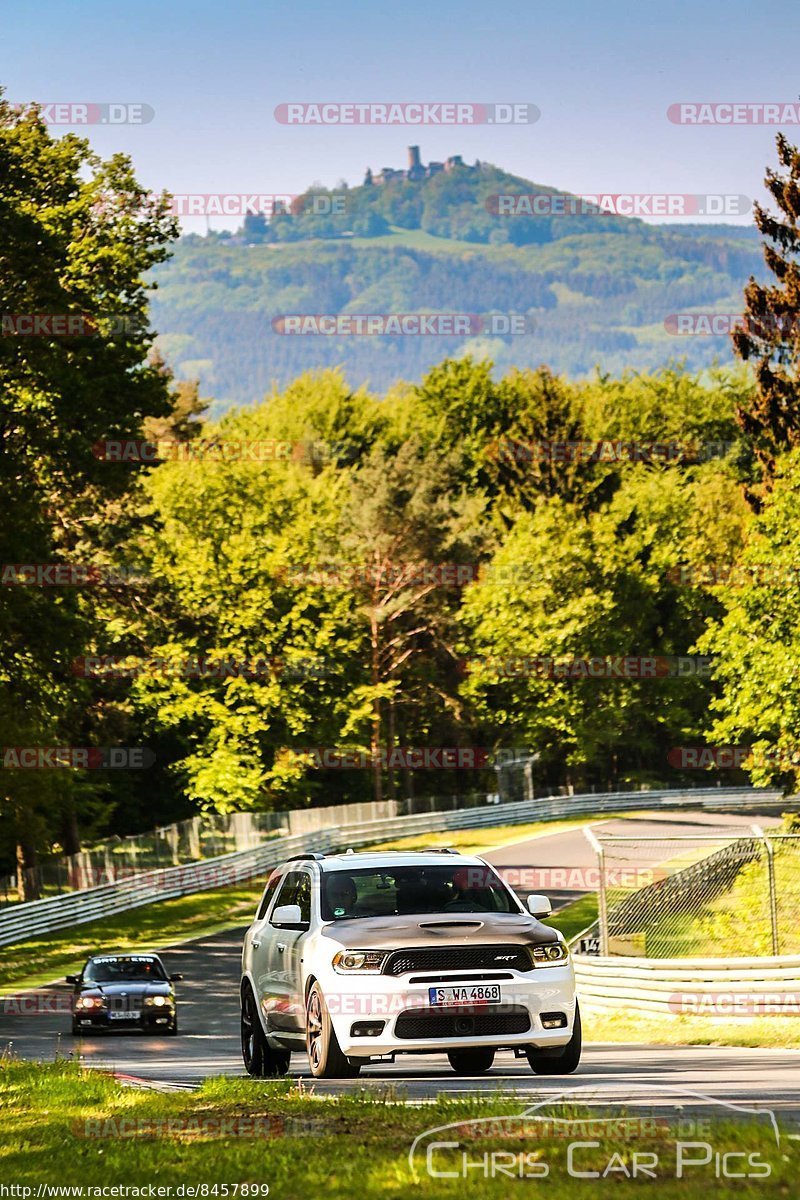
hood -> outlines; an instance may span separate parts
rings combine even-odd
[[[102,983],[86,983],[78,989],[81,995],[90,993],[108,996],[119,996],[123,995],[140,997],[145,995],[170,994],[171,990],[169,981],[130,981],[126,982]]]
[[[478,913],[472,914],[462,913],[457,915],[439,914],[343,919],[330,922],[323,927],[320,935],[342,943],[350,949],[385,949],[389,950],[419,948],[433,949],[448,946],[491,945],[496,943],[520,945],[547,944],[559,941],[557,931],[528,914]]]

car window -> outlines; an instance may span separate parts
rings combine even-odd
[[[309,923],[311,918],[311,885],[310,876],[305,872],[289,872],[284,879],[275,903],[275,909],[284,905],[297,904],[301,911],[301,920],[305,923]]]
[[[269,907],[270,903],[281,880],[281,876],[276,873],[268,881],[262,898],[257,911],[256,917],[257,921],[263,919]]]
[[[323,920],[328,920],[410,914],[442,914],[458,912],[478,913],[483,912],[518,913],[520,907],[495,871],[485,865],[466,865],[457,861],[453,863],[419,866],[388,866],[384,868],[363,868],[350,871],[323,872],[321,899]]]
[[[303,872],[298,884],[295,903],[299,905],[301,912],[301,920],[305,923],[310,923],[311,919],[311,879],[307,872]]]
[[[88,983],[100,983],[165,981],[167,977],[158,959],[135,956],[110,956],[89,960],[83,974],[83,982]]]

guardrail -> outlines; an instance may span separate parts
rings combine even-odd
[[[0,912],[0,945],[10,944],[160,901],[255,878],[293,855],[304,851],[324,853],[423,833],[578,816],[587,814],[663,808],[692,807],[723,811],[732,808],[772,807],[782,798],[778,790],[710,788],[560,796],[480,808],[427,813],[334,827],[299,835],[274,838],[261,846],[191,863],[146,872],[109,884],[41,900],[11,905]]]
[[[574,961],[578,996],[583,1007],[597,1011],[623,1011],[662,1016],[695,1015],[735,1018],[780,1014],[800,1015],[800,956],[754,958],[664,959],[577,956]]]

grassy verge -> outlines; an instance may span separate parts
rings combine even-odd
[[[680,914],[663,921],[647,933],[647,953],[653,957],[703,956],[724,957],[746,954],[771,955],[772,949],[767,862],[760,860],[744,866],[731,887],[724,893],[703,905],[702,910],[694,914]],[[776,842],[775,871],[780,954],[799,954],[800,948],[800,851],[792,844]],[[744,927],[742,914],[747,914]]]
[[[175,1198],[178,1185],[207,1186],[194,1196],[249,1198],[265,1196],[294,1200],[322,1194],[330,1200],[404,1198],[418,1193],[427,1200],[471,1194],[489,1200],[507,1197],[523,1179],[540,1183],[551,1200],[609,1195],[624,1198],[642,1195],[642,1177],[631,1178],[633,1153],[654,1155],[655,1178],[644,1178],[647,1191],[668,1200],[693,1197],[700,1187],[713,1195],[782,1196],[793,1194],[797,1175],[797,1142],[783,1140],[780,1147],[766,1118],[716,1123],[713,1116],[704,1117],[711,1129],[702,1138],[718,1154],[737,1150],[756,1159],[736,1158],[737,1180],[720,1179],[712,1152],[706,1164],[684,1169],[684,1178],[676,1178],[681,1135],[696,1148],[682,1151],[697,1161],[704,1156],[676,1126],[676,1115],[597,1131],[596,1110],[590,1143],[585,1143],[587,1111],[554,1105],[543,1111],[549,1123],[514,1119],[527,1105],[510,1097],[441,1098],[423,1107],[398,1104],[392,1094],[369,1091],[327,1098],[289,1084],[220,1079],[208,1081],[198,1092],[162,1094],[121,1088],[112,1078],[65,1063],[35,1066],[10,1062],[0,1066],[0,1105],[3,1111],[3,1182],[36,1188],[39,1184],[82,1187],[87,1198],[91,1187],[139,1188],[170,1187]],[[427,1130],[455,1123],[459,1126],[429,1136],[418,1149],[413,1170],[408,1157],[412,1142]],[[572,1171],[597,1171],[600,1177],[578,1179],[568,1173],[569,1144],[580,1141]],[[445,1140],[458,1145],[431,1151],[433,1175],[426,1170],[426,1147]],[[553,1134],[553,1116],[577,1123]],[[757,1177],[740,1177],[757,1160]],[[481,1126],[460,1124],[483,1117]]]
[[[588,1042],[609,1042],[631,1044],[644,1044],[749,1047],[788,1049],[800,1049],[800,1017],[772,1017],[762,1016],[740,1022],[724,1022],[717,1018],[702,1016],[697,1017],[678,1015],[668,1018],[624,1013],[593,1013],[582,1009],[583,1037]]]
[[[255,909],[262,886],[255,884],[230,887],[198,893],[127,911],[118,915],[0,948],[0,988],[37,986],[78,969],[88,955],[100,949],[133,950],[151,950],[249,922]]]
[[[568,942],[597,920],[598,914],[598,898],[596,893],[589,893],[564,906],[550,916],[545,923],[553,926],[561,931]]]

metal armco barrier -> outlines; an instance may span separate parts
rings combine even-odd
[[[495,806],[419,814],[352,825],[335,826],[299,835],[275,838],[257,847],[178,866],[145,872],[110,884],[30,902],[9,905],[0,912],[0,945],[10,944],[164,900],[259,877],[291,855],[306,851],[323,853],[423,833],[579,816],[584,814],[680,807],[725,810],[738,807],[774,806],[782,797],[778,790],[710,788],[557,796]]]
[[[779,1014],[800,1016],[800,956],[718,959],[657,959],[577,956],[574,960],[578,995],[583,1008],[598,1011],[617,1011],[664,1016],[701,1015],[725,1019]]]

